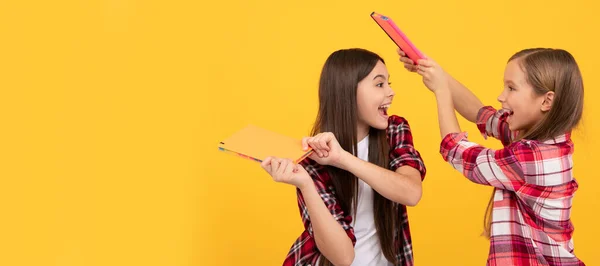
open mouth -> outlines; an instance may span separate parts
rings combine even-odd
[[[380,106],[379,106],[378,110],[381,116],[385,117],[386,119],[388,116],[387,111],[391,104],[385,104]]]

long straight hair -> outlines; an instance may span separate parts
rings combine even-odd
[[[527,83],[531,85],[535,94],[539,96],[546,94],[548,92],[554,92],[554,96],[551,108],[534,126],[520,133],[516,140],[524,139],[541,141],[548,140],[570,131],[577,126],[581,119],[583,111],[584,88],[580,70],[574,58],[569,52],[560,49],[540,48],[532,48],[520,51],[513,55],[508,61],[518,60],[519,65],[526,75]],[[489,237],[491,232],[491,228],[493,201],[494,196],[493,193],[487,207],[484,222],[484,236]]]
[[[345,150],[355,155],[357,154],[357,126],[358,122],[357,93],[358,83],[370,74],[378,62],[384,63],[383,59],[375,53],[362,49],[345,49],[336,51],[329,56],[325,63],[321,73],[319,87],[319,111],[311,135],[315,135],[324,132],[332,132],[336,137],[341,147]],[[395,251],[394,234],[400,227],[400,220],[397,214],[397,205],[374,191],[374,219],[382,250],[385,257],[392,263],[397,264]],[[337,198],[344,212],[356,214],[358,191],[358,178],[349,172],[333,167],[327,167]],[[369,162],[388,169],[390,148],[386,136],[386,131],[371,128],[369,132]],[[332,265],[325,257],[321,255],[321,265]]]

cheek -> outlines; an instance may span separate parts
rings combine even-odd
[[[357,100],[356,98],[357,104],[358,111],[364,113],[366,112],[373,107],[373,99],[372,95],[369,94],[367,90],[358,90],[357,95]]]
[[[525,111],[526,111],[524,107],[526,107],[525,101],[522,96],[521,98],[519,95],[515,95],[514,93],[507,97],[507,98],[506,102],[515,113],[521,113]]]
[[[522,126],[529,126],[534,123],[540,119],[542,115],[540,111],[540,107],[538,103],[532,97],[515,97],[513,100],[512,107],[514,111],[518,114],[516,117],[519,124],[522,124]]]
[[[364,101],[364,98],[358,98],[357,101],[357,106],[358,114],[359,118],[364,118],[368,115],[369,105],[368,103]]]

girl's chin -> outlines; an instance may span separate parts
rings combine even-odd
[[[383,130],[387,129],[388,125],[388,121],[386,117],[386,119],[379,118],[377,122],[372,124],[371,127],[372,127],[379,130]]]

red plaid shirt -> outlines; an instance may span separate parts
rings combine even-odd
[[[572,174],[573,163],[572,159],[573,145],[569,133],[544,141],[523,140],[512,142],[516,133],[510,131],[507,122],[508,112],[504,110],[497,111],[491,107],[484,107],[478,112],[477,125],[484,137],[492,136],[498,139],[505,145],[501,150],[488,149],[467,140],[466,133],[450,133],[443,139],[440,151],[444,159],[473,182],[495,187],[491,233],[491,243],[487,265],[554,265],[558,266],[571,265],[585,265],[575,256],[572,238],[574,228],[570,219],[572,200],[578,185]]]
[[[408,123],[404,118],[396,116],[390,116],[387,131],[387,137],[390,144],[390,164],[389,169],[393,171],[404,165],[410,166],[420,171],[422,179],[425,177],[426,169],[419,152],[414,148],[411,131]],[[342,209],[336,197],[331,178],[324,167],[309,159],[305,159],[301,164],[312,177],[317,190],[330,212],[346,232],[354,245],[356,240],[352,226],[352,218],[350,213]],[[310,218],[301,191],[297,190],[298,205],[305,229],[298,239],[293,244],[283,264],[285,266],[315,265],[321,254],[318,249],[314,239]],[[399,205],[397,216],[401,218],[402,228],[393,233],[395,237],[396,256],[401,266],[413,265],[413,257],[410,232],[406,208],[404,205]]]

